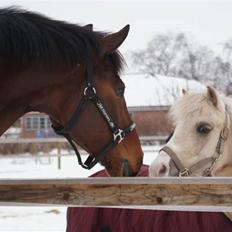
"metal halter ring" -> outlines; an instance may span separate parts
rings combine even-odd
[[[96,89],[92,86],[87,86],[86,88],[85,86],[84,92],[84,96],[90,97],[91,97],[96,94]],[[92,94],[88,96],[87,96],[87,92],[91,92],[90,91],[92,91]],[[89,90],[89,91],[88,91],[88,90]]]
[[[226,126],[222,131],[221,135],[222,139],[226,140],[228,137],[229,133],[229,130]]]
[[[115,142],[118,138],[118,143],[119,143],[124,139],[125,135],[123,130],[119,129],[113,133],[114,140]]]

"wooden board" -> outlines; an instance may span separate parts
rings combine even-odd
[[[13,205],[18,204],[22,205],[45,204],[51,205],[52,204],[66,206],[85,206],[89,207],[94,206],[107,207],[161,209],[178,210],[216,211],[232,211],[232,178],[159,178],[138,177],[134,178],[91,178],[69,179],[62,179],[32,180],[20,179],[16,180],[8,179],[0,179],[0,204],[5,205]]]

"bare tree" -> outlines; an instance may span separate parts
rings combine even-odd
[[[183,33],[173,34],[174,33],[158,34],[149,42],[147,48],[141,51],[135,52],[132,53],[132,62],[138,67],[140,71],[152,74],[153,75],[158,74],[167,76],[182,77],[188,79],[194,79],[206,84],[211,84],[217,86],[217,88],[223,91],[230,91],[232,84],[232,80],[231,76],[232,72],[232,39],[223,44],[223,48],[221,54],[217,54],[206,46],[199,45],[188,37]]]
[[[183,46],[183,33],[176,35],[172,33],[168,33],[163,35],[161,34],[154,37],[149,43],[146,49],[141,51],[136,52],[132,52],[132,56],[133,62],[136,66],[139,66],[139,70],[152,74],[171,75],[175,75],[177,71],[176,68],[176,62],[178,59],[179,53]]]

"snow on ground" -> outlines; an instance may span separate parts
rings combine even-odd
[[[102,166],[98,165],[91,170],[86,170],[77,165],[78,164],[75,156],[61,156],[61,170],[58,169],[58,158],[56,157],[49,158],[47,157],[37,158],[34,156],[23,154],[21,158],[15,157],[8,158],[4,156],[0,156],[0,178],[71,178],[86,177],[102,169]],[[22,231],[57,231],[65,231],[66,227],[66,207],[42,207],[0,206],[0,232],[11,231],[17,232]],[[145,154],[144,159],[144,164],[150,164],[156,156],[158,148],[157,146],[147,146],[143,148]],[[85,159],[86,155],[81,158]],[[56,154],[56,151],[52,152]]]

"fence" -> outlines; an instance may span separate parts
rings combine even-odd
[[[157,178],[136,177],[132,178],[93,178],[71,179],[35,179],[31,180],[21,179],[0,179],[0,205],[52,205],[75,206],[84,206],[89,207],[93,206],[106,207],[134,208],[147,209],[182,210],[207,211],[232,211],[232,178],[176,178]],[[64,142],[63,138],[59,140],[55,139],[53,142]],[[58,158],[63,154],[57,154]],[[33,140],[33,142],[38,142],[38,140]],[[45,142],[43,139],[41,143]]]
[[[232,178],[172,178],[163,178],[132,177],[128,178],[91,178],[69,179],[41,179],[33,180],[19,179],[15,180],[5,179],[0,179],[0,205],[51,205],[74,206],[84,206],[89,207],[93,206],[104,207],[109,207],[154,209],[173,210],[215,211],[232,211]]]

